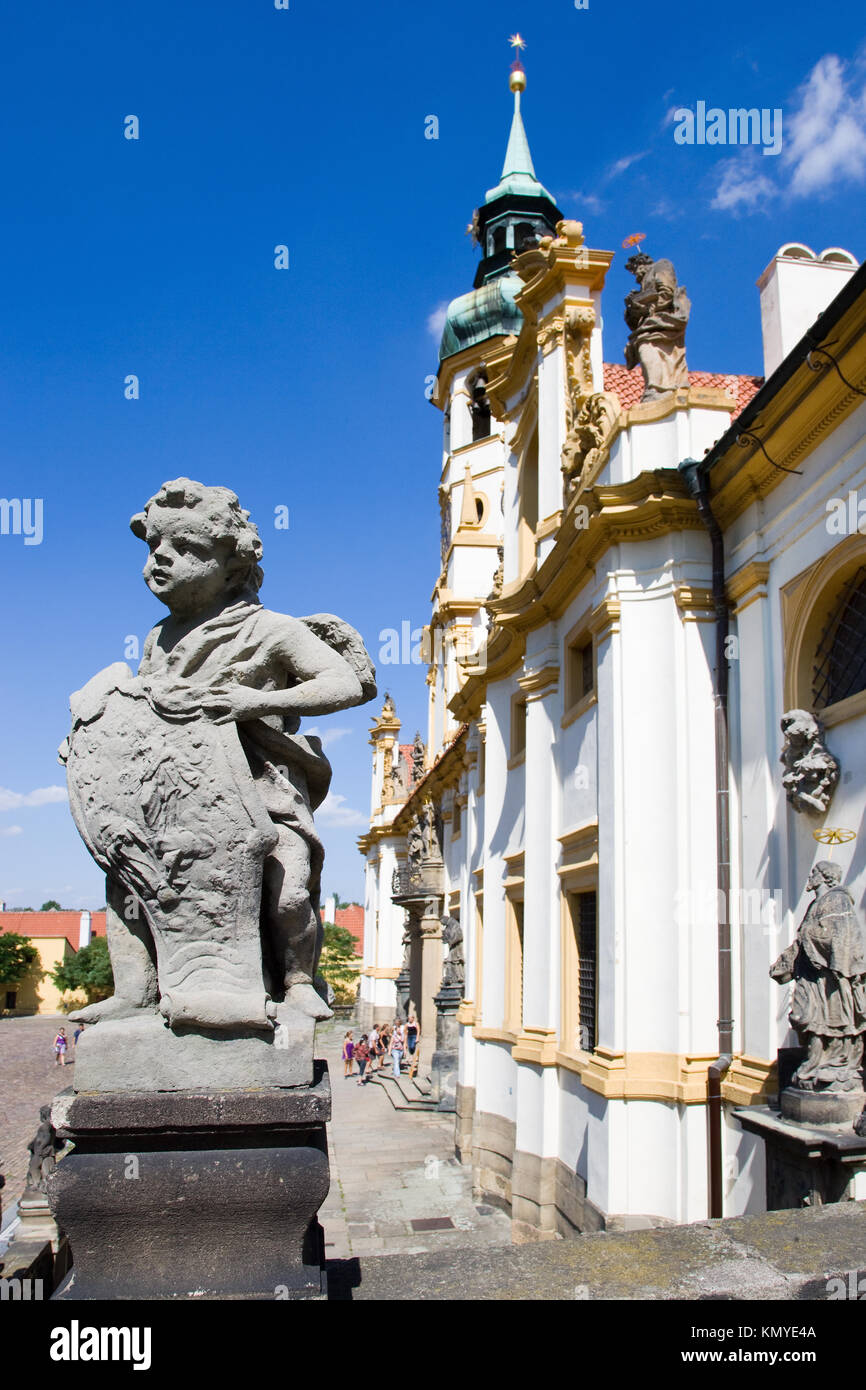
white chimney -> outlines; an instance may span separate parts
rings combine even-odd
[[[78,950],[88,946],[91,940],[91,913],[87,910],[83,910],[80,915],[80,920]]]
[[[334,895],[327,897],[325,902],[324,917],[324,921],[330,923],[335,923],[336,899]]]
[[[858,269],[858,263],[851,253],[841,248],[831,247],[817,255],[806,245],[792,242],[783,245],[757,282],[760,292],[761,316],[765,375],[769,377],[841,290],[848,279]]]

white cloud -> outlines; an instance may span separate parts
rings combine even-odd
[[[711,206],[720,210],[735,211],[755,211],[760,206],[776,196],[777,190],[771,179],[754,167],[753,161],[744,158],[724,161],[721,167],[722,175]]]
[[[304,733],[317,736],[321,739],[323,749],[328,747],[342,738],[352,733],[352,729],[347,727],[338,727],[326,729],[323,733],[317,726],[313,726]]]
[[[28,793],[16,793],[0,786],[0,812],[25,807],[36,807],[48,804],[67,801],[67,792],[65,787],[57,786],[52,786],[36,789]]]
[[[797,93],[797,105],[786,121],[782,160],[792,171],[789,188],[791,196],[800,197],[823,191],[843,181],[861,182],[866,174],[866,90],[861,73],[856,75],[837,55],[829,54],[819,60]]]
[[[849,64],[832,53],[820,58],[782,111],[782,147],[779,161],[761,159],[758,173],[758,150],[751,148],[722,163],[712,207],[736,213],[756,211],[772,197],[790,201],[838,190],[840,185],[866,182],[866,84],[862,60]]]
[[[0,828],[0,836],[15,836],[22,833],[22,827],[15,825]]]
[[[316,812],[316,821],[322,824],[337,827],[368,826],[370,817],[344,804],[347,799],[342,795],[329,792]]]
[[[592,193],[585,193],[580,190],[562,194],[561,204],[575,204],[578,214],[586,211],[599,215],[604,209],[605,205],[602,199]]]
[[[632,165],[646,157],[650,151],[644,151],[627,155],[614,162],[608,169],[605,175],[605,182],[617,177],[624,172]]]
[[[431,336],[438,342],[441,338],[442,333],[444,328],[448,309],[448,301],[443,301],[428,315],[427,322],[427,329]]]

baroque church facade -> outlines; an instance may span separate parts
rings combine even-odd
[[[612,252],[590,249],[580,223],[565,218],[536,176],[520,111],[526,76],[518,62],[510,76],[515,110],[502,175],[472,220],[481,255],[473,288],[450,304],[433,401],[443,413],[441,566],[427,632],[429,713],[426,735],[408,743],[390,698],[374,723],[371,822],[359,845],[366,858],[365,945],[359,1020],[363,1027],[414,1007],[421,1020],[420,1076],[433,1075],[433,1098],[455,1113],[457,1155],[473,1167],[477,1192],[509,1206],[517,1240],[761,1211],[768,1201],[764,1139],[743,1121],[779,1091],[778,1067],[798,1040],[789,1027],[787,993],[768,973],[808,907],[807,880],[814,862],[834,855],[860,914],[866,889],[866,540],[857,507],[866,494],[866,277],[849,252],[786,244],[760,278],[766,378],[690,370],[685,356],[689,300],[670,262],[633,254],[627,362],[605,362],[601,304]],[[453,1075],[444,1062],[441,1013],[445,931],[451,980],[462,980],[454,1018]]]

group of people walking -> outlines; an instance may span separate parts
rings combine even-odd
[[[370,1032],[362,1034],[358,1042],[354,1043],[353,1030],[348,1031],[345,1036],[342,1051],[344,1063],[344,1077],[353,1076],[355,1062],[358,1068],[357,1085],[364,1085],[373,1072],[382,1072],[386,1056],[390,1057],[394,1079],[398,1079],[404,1062],[410,1062],[417,1047],[419,1028],[417,1019],[413,1012],[405,1023],[398,1018],[391,1024],[374,1025]]]

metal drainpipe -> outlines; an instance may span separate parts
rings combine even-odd
[[[709,1169],[710,1217],[723,1217],[722,1081],[732,1062],[733,1038],[732,999],[731,936],[728,906],[730,899],[730,852],[728,698],[729,672],[726,647],[729,630],[729,610],[725,591],[724,546],[722,533],[710,505],[706,476],[696,461],[689,459],[679,465],[710,537],[712,548],[712,590],[714,603],[716,644],[714,679],[714,718],[715,726],[718,941],[718,991],[719,1007],[718,1034],[719,1056],[708,1067]]]

